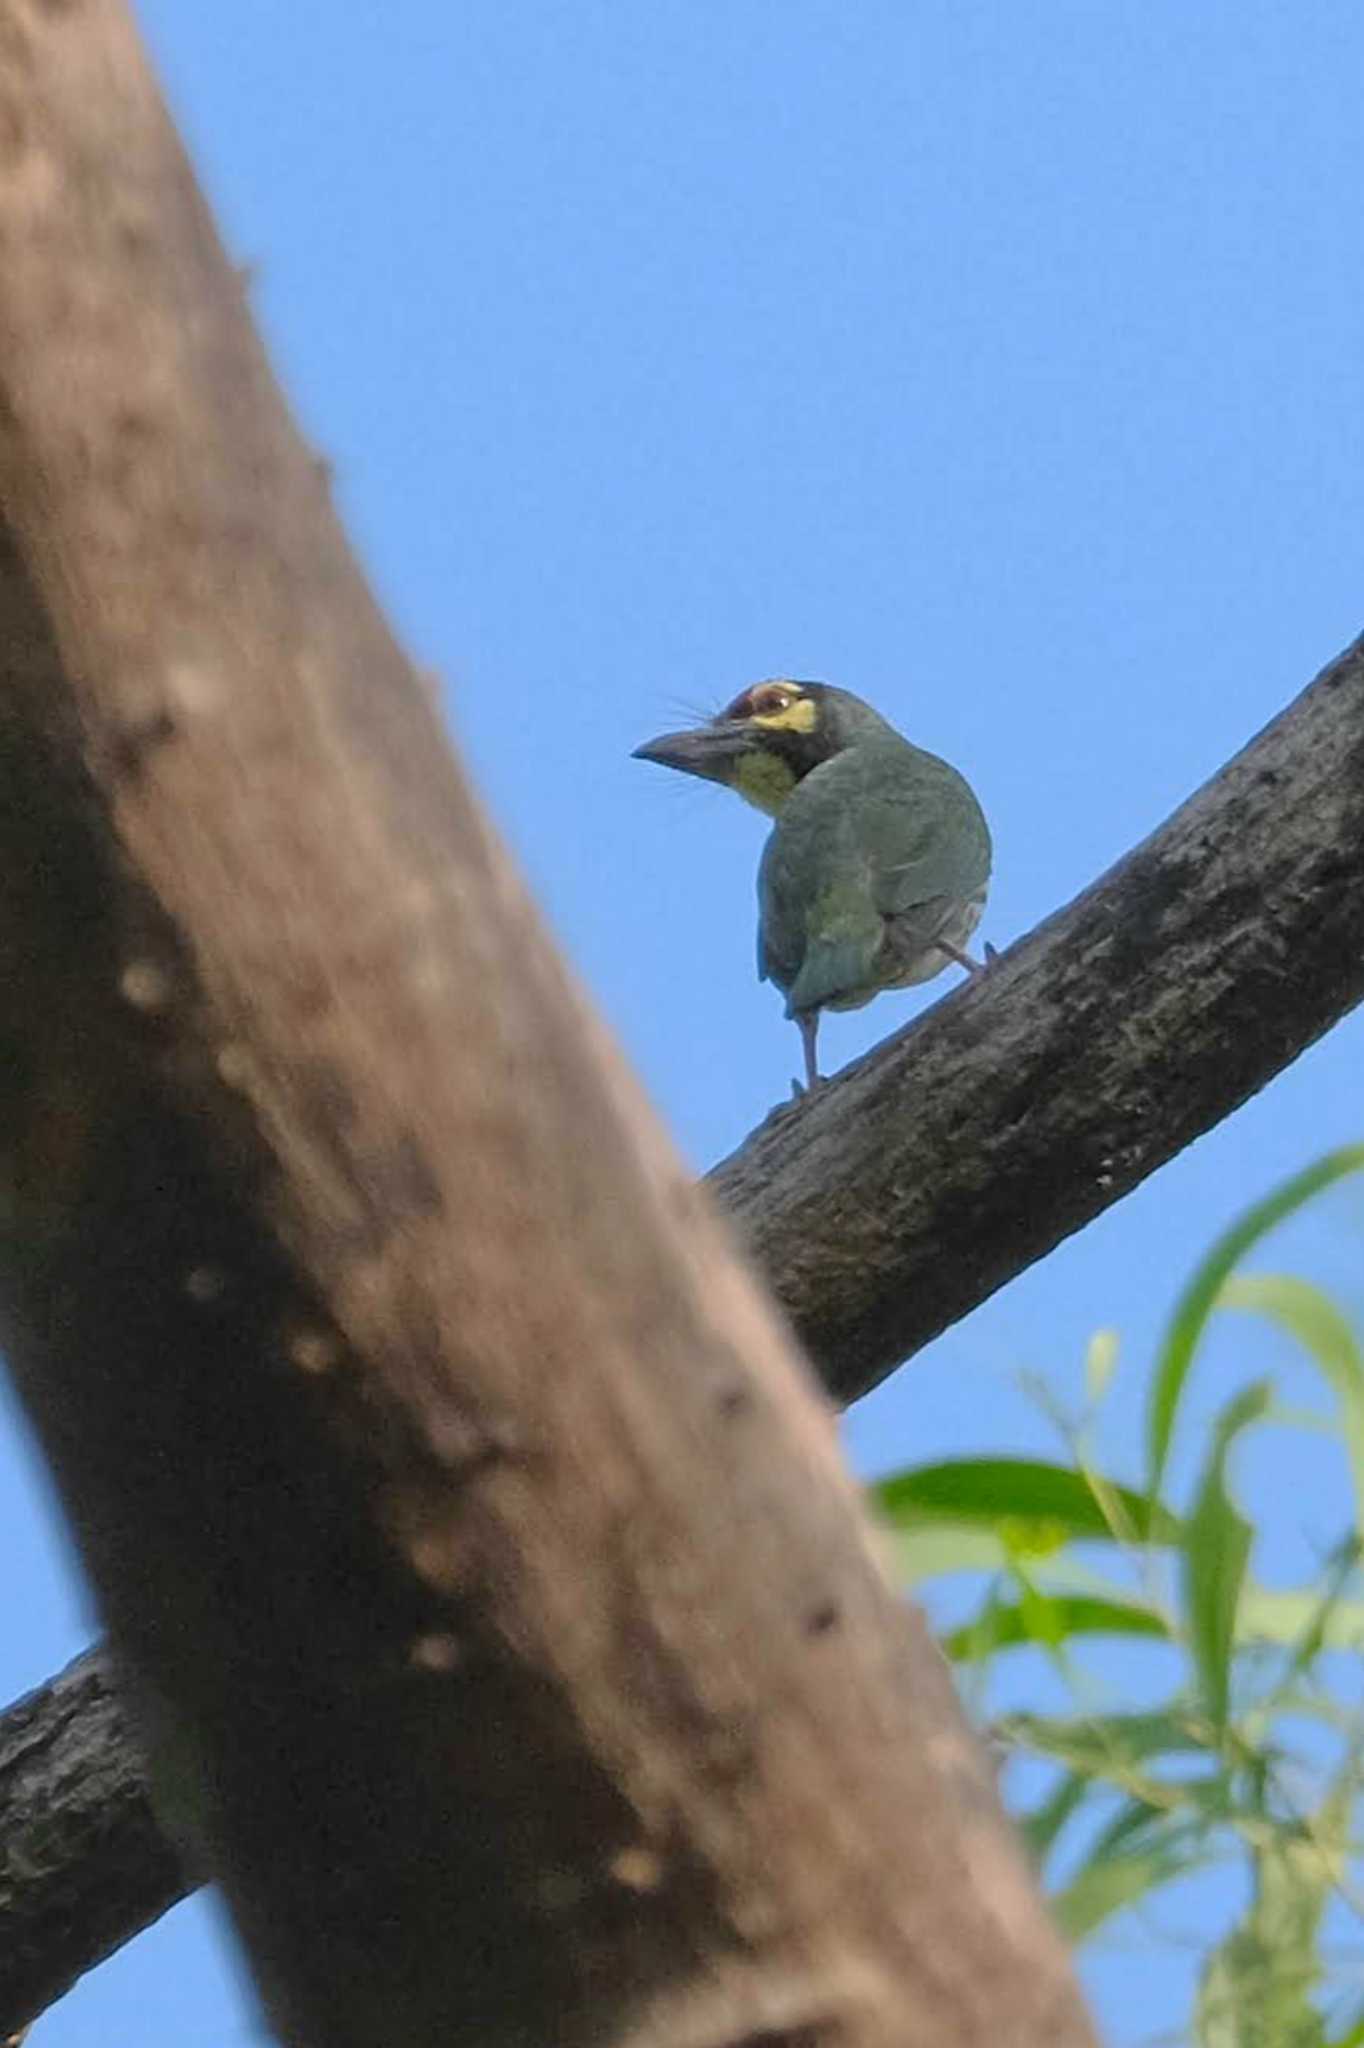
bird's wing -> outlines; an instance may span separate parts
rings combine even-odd
[[[908,760],[870,787],[859,809],[859,832],[873,869],[873,887],[878,909],[886,916],[903,916],[938,899],[961,903],[983,894],[990,873],[991,845],[983,814],[967,782],[948,764],[906,745]]]
[[[862,778],[850,771],[852,754],[836,756],[804,779],[783,808],[767,844],[759,872],[759,972],[787,993],[789,1014],[807,1011],[867,982],[883,936],[883,919],[874,902],[870,871],[858,823]]]
[[[792,1014],[877,986],[876,960],[890,919],[896,926],[897,949],[911,953],[921,925],[921,946],[928,947],[952,906],[982,894],[989,876],[990,842],[984,819],[969,786],[949,765],[898,740],[848,750],[806,776],[780,813],[759,869],[759,973],[785,990]]]

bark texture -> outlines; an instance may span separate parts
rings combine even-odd
[[[53,1681],[13,1704],[0,1719],[0,2013],[0,2033],[6,2034],[50,2005],[84,1972],[127,1941],[129,1925],[148,1926],[190,1888],[179,1859],[158,1829],[147,1800],[140,1753],[131,1739],[105,1652],[83,1656]]]
[[[1364,831],[1355,811],[1364,777],[1364,655],[1353,647],[1143,846],[1011,953],[984,987],[962,989],[798,1109],[779,1111],[711,1176],[833,1393],[848,1402],[1021,1267],[1115,1199],[1300,1052],[1359,997],[1364,948]],[[0,2022],[50,2002],[75,1976],[161,1911],[165,1860],[144,1806],[120,1797],[106,1817],[108,1890],[85,1869],[87,1793],[76,1774],[62,1788],[77,1804],[70,1833],[16,1797],[7,1807],[17,1869],[41,1850],[50,1911],[39,1901],[31,1923],[19,1888],[0,1907]],[[77,1697],[70,1710],[91,1719],[84,1755],[93,1771],[137,1772],[127,1733]],[[30,641],[41,664],[38,622],[12,570],[0,579],[0,620],[8,650]],[[1158,932],[1150,934],[1153,875],[1164,878]],[[1121,1161],[1088,1173],[1075,1170],[1076,1156]]]
[[[869,2048],[876,2044],[1082,2044],[1090,2034],[933,1645],[882,1578],[814,1388],[564,976],[347,553],[317,465],[290,425],[122,6],[111,0],[0,0],[0,494],[13,544],[5,577],[23,616],[0,690],[0,958],[6,983],[0,1117],[8,1153],[0,1271],[7,1344],[154,1746],[172,1758],[280,2036],[293,2044],[603,2042],[630,2048]]]

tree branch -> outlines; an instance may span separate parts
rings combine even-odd
[[[847,1402],[1232,1109],[1360,999],[1364,978],[1364,661],[1356,645],[1144,845],[1010,953],[984,987],[963,989],[847,1071],[809,1104],[777,1112],[711,1175],[831,1390]],[[32,1946],[14,1913],[29,1914],[25,1899],[6,1908],[0,1945],[0,2016],[28,2008],[31,1966],[40,2005],[161,1909],[166,1864],[144,1813],[132,1799],[108,1814],[108,1850],[122,1877],[106,1896],[82,1868],[84,1824],[49,1832],[45,1810],[8,1805],[15,1856],[27,1864],[42,1845],[50,1881],[68,1886],[60,1913],[34,1907]],[[0,549],[0,626],[9,678],[55,704],[70,685],[16,557]],[[124,1774],[133,1767],[93,1697],[88,1742],[77,1754]],[[30,756],[8,754],[12,820],[40,815]],[[10,882],[25,872],[22,844],[6,856]],[[59,1705],[79,1722],[88,1711],[81,1691]],[[17,1043],[7,1037],[2,1071],[16,1073]],[[75,873],[66,879],[78,907],[83,886]]]
[[[11,1155],[0,1264],[8,1349],[152,1741],[194,1779],[194,1824],[282,2039],[306,2048],[397,2040],[645,2048],[968,2048],[999,2040],[1071,2048],[1090,2038],[1061,1949],[1039,1906],[934,1647],[879,1572],[826,1419],[772,1319],[562,973],[347,553],[315,464],[292,430],[122,7],[113,0],[0,0],[0,494],[39,624],[20,644],[0,702],[0,947],[9,983],[0,1122]]]
[[[1061,1238],[1107,1206],[1290,1061],[1360,998],[1364,975],[1364,650],[1356,644],[1143,845],[1001,960],[987,984],[963,989],[829,1084],[810,1104],[777,1112],[711,1177],[833,1392],[847,1402]],[[46,2001],[102,1953],[101,1941],[130,1938],[160,1907],[155,1857],[138,1882],[138,1843],[150,1844],[145,1815],[128,1806],[109,1825],[128,1828],[121,1923],[113,1899],[87,1935],[77,1905],[50,1920]],[[0,578],[0,615],[10,647],[23,640],[23,594]],[[0,2020],[13,2011],[7,1918],[0,1915]],[[17,1856],[28,1856],[26,1815],[14,1806]]]
[[[130,1737],[103,1651],[83,1656],[53,1681],[15,1703],[0,1718],[0,1895],[0,2034],[8,2034],[51,2004],[84,1972],[162,1914],[190,1888],[177,1856],[159,1832],[147,1801],[141,1756]]]

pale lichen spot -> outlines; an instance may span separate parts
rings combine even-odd
[[[185,1277],[184,1290],[187,1296],[197,1304],[206,1305],[218,1300],[225,1293],[228,1283],[228,1276],[222,1267],[205,1264],[193,1267]]]
[[[642,1844],[634,1844],[621,1849],[610,1861],[610,1873],[615,1882],[626,1889],[641,1894],[656,1891],[664,1879],[664,1865],[661,1857],[653,1850]]]
[[[417,1637],[409,1647],[408,1661],[414,1669],[437,1674],[448,1673],[457,1668],[463,1657],[463,1649],[457,1637],[448,1631],[436,1631]]]
[[[412,1568],[421,1579],[434,1586],[443,1586],[454,1577],[448,1543],[441,1532],[419,1533],[409,1540],[408,1557]]]
[[[164,1011],[170,1004],[174,987],[172,976],[153,960],[144,959],[131,962],[124,968],[119,981],[120,995],[135,1009],[148,1014]]]
[[[339,1362],[341,1351],[337,1339],[329,1332],[319,1327],[308,1326],[299,1328],[290,1335],[286,1347],[289,1360],[302,1371],[311,1375],[321,1375],[332,1369]]]
[[[220,1048],[216,1057],[216,1068],[220,1079],[229,1087],[243,1092],[248,1086],[252,1071],[250,1054],[244,1046],[238,1043],[228,1042]]]
[[[201,663],[182,661],[170,665],[165,675],[165,695],[179,714],[203,715],[217,709],[223,699],[222,678]]]

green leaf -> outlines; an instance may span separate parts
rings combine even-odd
[[[1325,1562],[1321,1588],[1314,1610],[1292,1646],[1292,1653],[1277,1689],[1287,1694],[1311,1668],[1329,1641],[1333,1623],[1338,1620],[1344,1606],[1343,1591],[1358,1566],[1361,1544],[1359,1535],[1353,1531]]]
[[[1053,1789],[1037,1807],[1019,1818],[1017,1823],[1027,1851],[1034,1864],[1040,1867],[1068,1821],[1083,1804],[1090,1792],[1090,1783],[1085,1775],[1067,1772],[1062,1775]]]
[[[1084,1368],[1087,1399],[1091,1406],[1097,1406],[1107,1390],[1117,1366],[1119,1347],[1118,1331],[1110,1328],[1103,1328],[1093,1333],[1087,1345]]]
[[[997,1572],[1008,1563],[1008,1552],[996,1534],[990,1529],[945,1523],[914,1529],[888,1532],[886,1540],[891,1547],[905,1588],[913,1588],[931,1579],[948,1577],[963,1572]]]
[[[1088,1780],[1114,1786],[1151,1808],[1169,1812],[1188,1804],[1198,1805],[1204,1781],[1187,1777],[1188,1760],[1209,1758],[1210,1729],[1178,1709],[1147,1712],[1075,1716],[1047,1716],[1023,1713],[1004,1716],[993,1725],[992,1734],[999,1745],[1044,1757]],[[1151,1766],[1161,1758],[1181,1760],[1187,1775],[1180,1779],[1153,1776]]]
[[[1184,1840],[1188,1830],[1183,1821],[1176,1822],[1177,1834],[1172,1830],[1172,1807],[1167,1803],[1156,1807],[1140,1796],[1125,1798],[1091,1845],[1090,1856],[1111,1857],[1119,1853],[1132,1854]],[[1189,1803],[1198,1808],[1202,1802],[1197,1799]],[[1205,1788],[1204,1783],[1199,1784],[1200,1794]]]
[[[1309,1996],[1322,1975],[1318,1944],[1323,1915],[1342,1868],[1338,1837],[1341,1813],[1324,1814],[1325,1831],[1310,1835],[1298,1826],[1283,1826],[1255,1856],[1254,1896],[1245,1914],[1210,1958],[1200,1987],[1195,2014],[1195,2037],[1203,2048],[1319,2048],[1323,2038],[1321,2017]]]
[[[1314,1634],[1311,1656],[1323,1649],[1358,1649],[1364,1646],[1364,1602],[1324,1596],[1316,1591],[1272,1591],[1247,1585],[1243,1594],[1238,1624],[1242,1643],[1260,1642],[1285,1646],[1298,1644]]]
[[[1356,1528],[1364,1534],[1364,1354],[1349,1320],[1325,1292],[1303,1280],[1280,1273],[1230,1276],[1219,1293],[1217,1307],[1262,1315],[1291,1336],[1313,1360],[1337,1396],[1354,1492]]]
[[[1050,1910],[1063,1935],[1075,1944],[1086,1938],[1102,1922],[1172,1879],[1189,1873],[1205,1859],[1183,1847],[1173,1844],[1125,1854],[1111,1854],[1088,1863],[1069,1883],[1049,1899]]]
[[[1228,1715],[1237,1612],[1252,1544],[1252,1529],[1227,1494],[1225,1472],[1229,1450],[1237,1435],[1264,1414],[1270,1402],[1269,1386],[1261,1381],[1244,1389],[1229,1402],[1219,1418],[1193,1509],[1187,1523],[1182,1556],[1184,1604],[1191,1646],[1209,1719],[1219,1734],[1225,1729]]]
[[[1248,1210],[1219,1237],[1192,1275],[1178,1301],[1159,1354],[1147,1407],[1147,1490],[1153,1501],[1159,1496],[1182,1392],[1199,1342],[1226,1279],[1248,1250],[1282,1221],[1323,1190],[1349,1174],[1364,1170],[1364,1144],[1333,1151],[1292,1177]]]
[[[1044,1593],[1048,1618],[1047,1633],[1038,1636],[1032,1602],[990,1602],[973,1620],[940,1638],[940,1646],[950,1659],[961,1661],[1023,1645],[1053,1647],[1057,1642],[1078,1635],[1118,1634],[1168,1639],[1171,1631],[1165,1618],[1140,1603],[1081,1596]]]
[[[1067,1466],[1036,1459],[998,1457],[954,1459],[908,1469],[877,1482],[871,1490],[872,1505],[899,1530],[911,1530],[938,1520],[1011,1532],[1021,1550],[1043,1555],[1070,1540],[1113,1541],[1116,1534],[1095,1489],[1082,1474]],[[1177,1543],[1181,1534],[1177,1519],[1162,1510],[1151,1518],[1144,1494],[1107,1479],[1102,1483],[1137,1536],[1164,1543]]]

